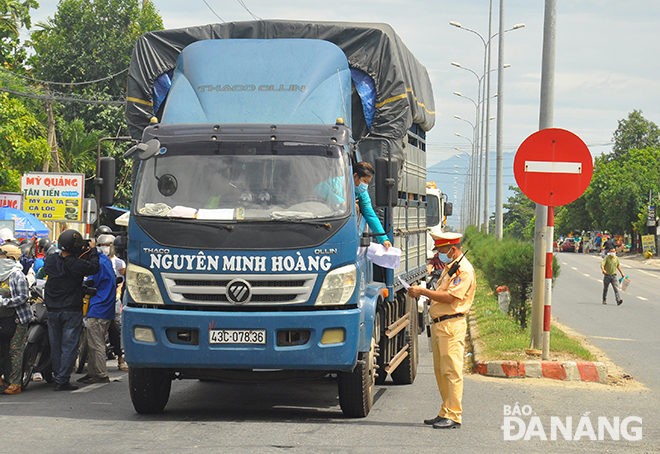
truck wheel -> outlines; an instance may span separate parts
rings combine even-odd
[[[419,346],[417,328],[418,320],[416,306],[413,300],[412,304],[408,304],[411,316],[410,317],[411,322],[405,330],[406,343],[409,345],[408,354],[394,371],[390,374],[395,384],[412,384],[416,377],[417,367],[419,356]]]
[[[165,370],[149,368],[134,368],[132,367],[128,370],[130,395],[134,408],[137,413],[144,414],[158,413],[162,412],[168,401],[171,388],[171,379]]]
[[[375,357],[374,355],[376,343],[372,337],[371,350],[368,352],[359,352],[357,364],[352,372],[339,372],[338,377],[338,390],[340,406],[344,414],[349,417],[361,418],[367,416],[371,409],[373,404],[375,388]]]
[[[26,389],[32,378],[38,353],[38,348],[37,344],[33,343],[28,343],[25,347],[24,353],[23,354],[22,371],[21,383],[22,391]]]

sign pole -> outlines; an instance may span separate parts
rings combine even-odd
[[[543,336],[542,359],[549,360],[550,342],[551,308],[552,298],[551,300],[553,271],[553,249],[554,227],[554,206],[548,206],[547,215],[547,239],[545,271],[545,290],[543,324]]]

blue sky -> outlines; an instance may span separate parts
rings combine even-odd
[[[469,150],[469,142],[454,135],[472,136],[470,124],[453,118],[456,114],[474,123],[476,109],[472,103],[453,94],[457,91],[476,100],[478,89],[476,76],[451,65],[454,61],[483,74],[484,46],[476,35],[449,25],[453,20],[488,37],[489,0],[373,0],[351,1],[288,0],[284,2],[250,0],[154,0],[167,28],[177,28],[226,21],[254,20],[242,3],[257,17],[267,19],[321,20],[367,22],[384,22],[390,24],[429,72],[433,84],[437,123],[427,136],[428,145],[427,162],[429,167],[452,157],[457,147]],[[640,109],[648,120],[660,125],[660,3],[654,0],[582,0],[578,1],[558,1],[554,115],[553,126],[570,130],[582,138],[595,156],[611,150],[610,141],[619,121],[635,109]],[[512,66],[504,72],[504,152],[514,152],[527,136],[538,130],[544,5],[542,0],[505,0],[505,28],[524,22],[525,27],[505,34],[504,62]],[[41,7],[33,13],[33,22],[55,15],[57,0],[40,0]],[[493,35],[498,29],[499,1],[493,1]],[[495,122],[491,122],[491,153],[495,151]],[[497,66],[497,37],[493,44],[492,68]],[[491,95],[497,91],[497,72],[492,72]],[[496,115],[496,103],[491,101],[491,116]],[[512,174],[512,169],[505,169],[504,174]]]

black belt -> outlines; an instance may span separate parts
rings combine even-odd
[[[455,313],[457,314],[446,315],[436,318],[432,319],[433,324],[437,323],[450,319],[460,317],[462,317],[466,315],[463,313]]]

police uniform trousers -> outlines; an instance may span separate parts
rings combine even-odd
[[[437,383],[443,403],[440,411],[439,416],[449,419],[458,423],[462,423],[463,365],[467,324],[465,317],[457,317],[432,324],[431,335],[434,370]]]

